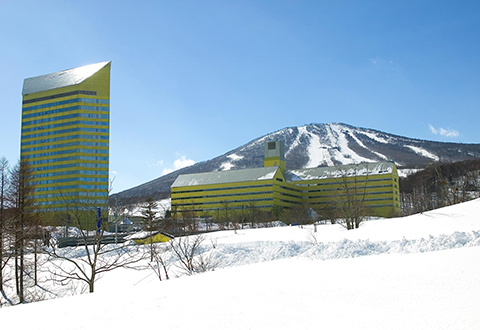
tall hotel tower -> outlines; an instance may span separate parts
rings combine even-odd
[[[58,215],[75,209],[84,208],[87,204],[89,209],[105,208],[108,195],[109,147],[109,122],[110,76],[111,62],[109,61],[25,79],[23,89],[21,148],[21,162],[29,165],[33,172],[36,203],[40,209]]]

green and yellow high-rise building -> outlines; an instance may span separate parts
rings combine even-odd
[[[41,210],[55,214],[86,207],[93,209],[98,207],[105,208],[108,196],[109,182],[109,134],[110,100],[110,74],[111,62],[109,61],[25,79],[23,87],[21,147],[21,161],[31,168],[33,176],[35,203]]]

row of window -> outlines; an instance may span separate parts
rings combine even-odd
[[[24,142],[21,143],[21,146],[40,144],[59,141],[77,139],[98,140],[109,140],[109,136],[99,135],[92,135],[74,134],[76,135],[71,135],[54,138],[39,140],[30,141]]]
[[[32,177],[36,178],[49,177],[55,176],[72,175],[96,175],[98,176],[103,175],[107,176],[108,175],[108,171],[102,171],[82,170],[76,170],[74,171],[66,171],[50,173],[37,174]]]
[[[109,157],[103,157],[83,156],[73,156],[71,157],[65,157],[59,158],[49,159],[34,161],[29,161],[28,164],[31,165],[60,162],[65,161],[69,161],[73,160],[78,161],[82,160],[87,161],[108,161]]]
[[[302,190],[295,189],[290,187],[284,186],[279,186],[283,189],[284,189],[292,191],[299,193],[302,193]]]
[[[77,110],[96,111],[105,112],[109,112],[110,108],[106,106],[74,106],[70,107],[67,107],[58,109],[54,109],[46,111],[39,112],[27,114],[22,114],[22,119],[32,118],[37,117],[53,114],[61,113],[71,111]]]
[[[39,105],[29,107],[25,107],[21,110],[26,111],[27,111],[45,108],[63,105],[66,104],[82,102],[86,103],[97,104],[105,104],[109,105],[110,104],[109,100],[100,99],[80,98],[74,98],[76,99],[71,99],[62,101],[47,103]]]
[[[184,211],[192,212],[190,211],[197,212],[205,212],[220,211],[224,211],[226,207],[218,207],[216,208],[204,208],[194,209],[196,208],[191,209],[189,208]],[[367,208],[371,208],[392,207],[399,207],[399,205],[389,204],[376,204],[372,205],[366,205]],[[244,205],[239,205],[230,207],[226,208],[229,210],[237,209],[236,210],[244,209]],[[255,205],[254,208],[271,208],[274,206],[271,204],[269,205]],[[173,214],[174,213],[181,213],[182,211],[183,210],[178,210],[172,209]],[[284,200],[280,200],[287,203],[292,203],[292,202]],[[289,209],[289,206],[284,208]],[[298,203],[293,203],[296,204],[300,204]],[[315,204],[319,204],[317,203],[312,203]]]
[[[95,154],[108,154],[109,152],[108,150],[96,149],[73,149],[71,150],[62,150],[60,151],[43,153],[30,155],[22,155],[22,159],[38,158],[43,157],[59,155],[66,154],[76,153]]]
[[[33,168],[33,171],[41,171],[58,169],[65,168],[75,167],[94,168],[107,168],[110,166],[107,164],[99,163],[74,163],[72,164],[66,164],[50,166],[38,167]]]
[[[63,207],[65,206],[60,207],[56,207],[52,206],[47,209],[50,212],[56,212],[56,213],[72,211],[76,210],[84,212],[87,211],[96,212],[97,208],[97,206],[87,206],[89,205],[74,206],[70,205],[69,207]],[[99,204],[100,206],[105,205],[105,203],[101,204]]]
[[[39,147],[32,148],[22,149],[22,153],[27,152],[42,150],[53,149],[69,147],[75,146],[79,146],[88,147],[86,146],[95,147],[109,147],[109,143],[91,142],[82,142],[78,141],[76,142],[66,143],[60,144],[50,145]]]
[[[365,205],[366,208],[372,208],[389,207],[394,207],[394,204],[372,204],[370,205]],[[333,204],[330,202],[314,202],[309,204],[315,205],[313,204],[325,204],[323,205]]]
[[[301,196],[289,194],[288,193],[280,192],[280,195],[285,196],[296,198],[301,198]]]
[[[68,92],[42,97],[32,99],[23,101],[23,104],[25,104],[43,101],[52,99],[65,97],[75,95],[87,95],[96,96],[97,92],[96,91],[78,90],[76,91]]]
[[[109,122],[99,121],[85,121],[77,120],[79,121],[75,121],[65,122],[61,123],[35,127],[22,129],[22,133],[44,130],[54,128],[62,127],[67,126],[80,125],[101,126],[109,126]]]
[[[197,212],[205,212],[220,211],[224,211],[226,207],[217,207],[215,208],[201,208],[197,209],[193,208],[189,208],[185,210],[172,210],[173,213],[180,213],[183,211],[192,212],[190,211]],[[238,210],[245,209],[245,205],[238,205],[236,206],[228,207],[227,210]],[[254,207],[255,209],[266,208],[271,208],[273,207],[272,203],[267,205],[255,205]]]
[[[176,200],[182,198],[177,194],[184,193],[200,192],[209,191],[215,191],[235,189],[240,189],[265,186],[263,187],[270,187],[273,185],[263,185],[259,186],[247,186],[237,187],[215,188],[199,190],[193,190],[178,192],[174,192]],[[302,194],[315,192],[330,191],[340,191],[345,189],[340,187],[328,189],[324,189],[305,191],[299,191],[294,189],[290,189],[287,187],[281,186],[281,188],[298,192]],[[218,197],[240,195],[247,194],[249,193],[242,193],[238,194],[227,194],[206,196],[184,197],[185,198],[197,198]],[[307,196],[309,199],[313,198],[317,198],[345,196],[347,194],[337,194],[335,195]],[[366,186],[364,190],[375,188],[379,188],[392,187],[392,184],[388,185],[380,185]],[[286,193],[280,192],[281,195],[287,196],[295,198],[300,198],[300,196]],[[385,192],[368,192],[368,194],[383,193],[393,193],[390,191]],[[377,181],[384,181],[384,179],[374,180]],[[357,193],[358,196],[364,193]],[[269,193],[267,192],[257,192],[260,193]]]
[[[256,202],[273,200],[273,198],[262,198],[258,199],[251,199],[233,200],[229,200],[223,203],[218,201],[206,202],[199,202],[183,203],[175,204],[177,207],[181,207],[197,205],[207,205],[218,204],[222,204],[226,205],[222,209],[228,208],[228,209],[232,208],[228,204],[241,203]]]
[[[292,204],[301,205],[304,203],[301,202],[289,200],[280,199],[281,202]],[[286,207],[287,209],[290,207]]]
[[[373,204],[375,205],[366,205],[367,208],[385,207],[394,207],[394,204],[375,204],[377,205]]]
[[[393,197],[387,197],[385,198],[372,198],[362,200],[365,202],[379,201],[386,200],[393,200]],[[312,202],[309,204],[332,204],[332,201],[318,201],[316,202]],[[337,201],[340,203],[344,202],[346,201],[341,200]]]
[[[347,180],[346,183],[349,184],[364,183],[368,182],[383,181],[391,181],[391,178],[382,178],[372,179],[368,178],[370,179],[356,180]],[[338,180],[340,181],[332,182],[322,182],[311,184],[313,183],[305,184],[300,184],[300,186],[314,186],[333,185],[344,184],[344,181],[342,180]]]
[[[348,190],[349,189],[355,190],[353,189],[360,190],[367,190],[372,188],[376,188],[391,187],[394,185],[390,184],[388,185],[375,185],[369,186],[371,185],[365,186],[359,186],[355,187],[351,186],[348,186]],[[328,191],[334,191],[345,190],[345,187],[335,187],[337,188],[322,189],[314,190],[310,190],[304,192],[306,193],[310,193]]]
[[[94,205],[99,204],[97,205],[102,205],[106,203],[104,199],[79,199],[81,200],[76,200],[72,202],[73,205],[77,205],[82,204],[86,205],[91,204],[89,205]],[[63,205],[67,204],[66,201],[60,200],[56,200],[58,201],[53,201],[35,202],[35,205],[39,206],[58,205]]]
[[[271,184],[266,184],[262,185],[254,185],[244,186],[230,187],[216,188],[202,189],[190,190],[174,192],[172,192],[178,194],[183,193],[193,193],[197,192],[216,191],[228,190],[237,189],[243,189],[254,188],[269,187],[273,187],[273,185]]]
[[[101,183],[93,185],[94,184],[82,185],[69,185],[63,186],[47,187],[35,188],[34,190],[35,192],[48,191],[60,191],[68,189],[96,189],[101,190],[108,189],[108,184],[99,184]]]
[[[101,133],[108,133],[109,129],[90,128],[84,127],[77,127],[75,128],[67,129],[55,131],[39,133],[35,134],[26,135],[22,136],[22,139],[34,138],[39,137],[53,135],[61,134],[66,133],[75,132],[82,131],[80,132]]]
[[[213,198],[226,197],[237,196],[256,195],[266,194],[270,194],[273,192],[271,191],[262,191],[260,192],[255,192],[239,193],[227,194],[215,195],[197,196],[178,198],[175,199],[178,200],[183,199],[187,200],[191,199],[208,198]]]
[[[31,125],[43,123],[56,121],[74,118],[100,119],[109,119],[109,114],[102,114],[94,113],[96,114],[88,113],[73,113],[75,114],[71,114],[53,117],[48,118],[44,118],[30,121],[22,122],[23,127],[24,126]]]
[[[77,181],[80,182],[108,182],[108,178],[101,178],[81,177],[77,177],[73,178],[68,178],[52,180],[46,180],[32,181],[32,184],[35,185],[52,184],[56,183],[73,182]]]
[[[66,192],[64,193],[43,194],[33,196],[37,199],[48,198],[53,198],[64,199],[68,197],[76,197],[80,196],[87,197],[108,197],[108,192]]]
[[[191,193],[209,191],[236,189],[254,188],[261,187],[272,187],[272,184],[265,185],[246,186],[236,187],[212,188],[206,189],[202,189],[190,190],[175,192],[173,193]],[[343,188],[322,189],[314,190],[308,190],[304,191],[281,185],[280,188],[292,191],[302,194],[312,192],[326,191],[335,190],[339,190]],[[391,181],[391,178],[382,178],[380,179],[374,179],[360,180],[349,182],[347,183],[365,183],[379,181]],[[334,182],[329,182],[325,183],[318,183],[314,184],[298,185],[301,186],[308,186],[331,185],[337,185],[340,183]],[[391,187],[393,185],[376,185],[374,186],[366,186],[366,188]],[[290,195],[297,198],[299,196]]]
[[[375,194],[367,191],[366,191],[364,192],[359,192],[355,194],[351,193],[336,194],[328,195],[320,195],[310,196],[306,197],[309,199],[326,198],[333,198],[349,196],[361,196],[370,195]],[[381,194],[392,194],[392,191],[387,191],[385,192],[378,192]]]
[[[224,206],[205,209],[198,209],[200,210],[194,209],[193,211],[205,211],[226,210],[224,209],[231,210],[241,210],[246,208],[245,205],[233,205],[234,203],[240,203],[264,201],[273,201],[273,198],[264,198],[262,199],[245,200],[233,201],[231,203],[232,205],[226,204]],[[217,202],[213,202],[209,203],[194,203],[176,204],[171,206],[174,207],[186,207],[190,206],[193,207],[201,205],[214,204],[220,204]],[[272,205],[255,205],[254,208],[263,208],[272,207]],[[187,208],[187,211],[192,211],[190,208]],[[250,208],[250,205],[247,205],[248,208]]]

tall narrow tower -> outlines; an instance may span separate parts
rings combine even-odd
[[[94,208],[105,208],[108,195],[110,87],[110,74],[111,62],[109,61],[25,79],[23,89],[21,148],[21,161],[29,165],[33,171],[36,203],[42,210],[57,213],[85,207]]]
[[[265,167],[274,166],[279,166],[283,174],[286,170],[286,166],[284,154],[284,143],[281,141],[274,141],[272,142],[265,142],[265,152],[264,165]]]

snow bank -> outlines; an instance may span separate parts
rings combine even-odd
[[[218,268],[229,267],[296,257],[321,260],[350,258],[384,254],[419,253],[437,251],[456,248],[480,246],[480,230],[470,232],[455,232],[449,235],[431,236],[427,238],[413,239],[404,239],[396,241],[351,240],[345,239],[334,242],[316,242],[314,233],[310,233],[310,241],[299,242],[295,241],[260,241],[218,245],[215,249],[214,259]],[[206,253],[210,252],[209,248]]]
[[[62,329],[66,326],[71,329],[130,328],[147,328],[159,325],[167,329],[188,329],[197,328],[220,329],[367,329],[371,330],[398,329],[477,329],[480,322],[480,219],[480,199],[404,218],[369,221],[357,230],[347,231],[338,225],[321,225],[315,233],[312,227],[281,227],[220,232],[208,234],[201,251],[211,254],[216,267],[215,271],[193,276],[187,276],[160,283],[151,270],[131,270],[121,269],[105,274],[104,278],[96,283],[96,292],[88,295],[59,299],[0,309],[2,326],[21,328],[31,327],[34,319],[36,329]]]

